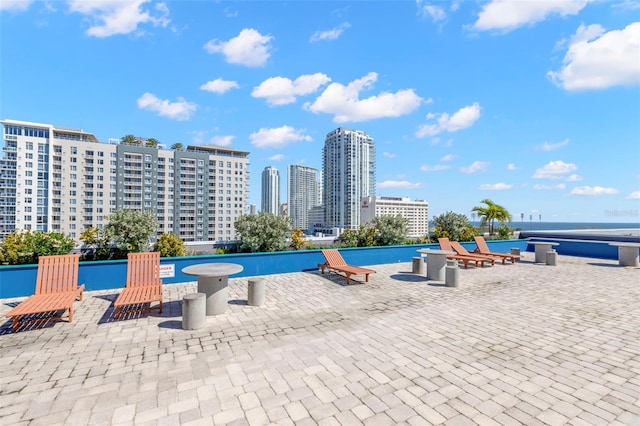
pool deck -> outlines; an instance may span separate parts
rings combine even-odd
[[[357,276],[348,287],[343,276],[313,271],[266,276],[266,304],[256,307],[247,305],[247,278],[229,278],[230,303],[226,313],[208,318],[206,328],[192,331],[181,330],[181,300],[185,294],[197,291],[195,282],[165,285],[164,310],[115,321],[113,305],[118,290],[86,292],[84,300],[75,304],[73,324],[63,321],[26,325],[14,334],[5,312],[24,298],[0,300],[0,400],[0,425],[112,424],[277,425],[396,425],[400,424],[493,425],[640,425],[640,267],[618,267],[618,261],[559,256],[557,267],[533,263],[533,253],[526,252],[521,263],[460,270],[460,287],[452,288],[411,273],[411,262],[369,266],[377,271],[366,285]]]

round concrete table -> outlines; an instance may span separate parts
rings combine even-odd
[[[546,242],[535,241],[533,242],[529,241],[528,244],[534,245],[535,249],[535,256],[534,263],[546,263],[546,253],[554,246],[560,245],[558,243]]]
[[[198,286],[198,292],[206,294],[206,315],[208,316],[221,314],[225,312],[228,306],[228,276],[243,271],[243,266],[231,263],[207,263],[188,266],[182,269],[183,274],[188,275],[197,276]]]
[[[620,266],[640,266],[639,255],[640,243],[624,242],[612,242],[608,245],[618,247],[618,257]]]
[[[426,275],[427,279],[431,280],[444,281],[447,261],[447,256],[456,254],[452,251],[432,249],[421,249],[416,251],[427,256],[427,271]]]

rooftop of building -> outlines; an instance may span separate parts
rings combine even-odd
[[[230,278],[228,311],[208,318],[205,328],[190,331],[181,329],[182,297],[197,290],[194,282],[164,286],[164,310],[115,321],[113,307],[118,290],[86,292],[83,301],[76,302],[72,324],[62,321],[31,325],[13,334],[8,319],[0,328],[0,416],[3,424],[355,424],[379,425],[404,424],[640,424],[640,304],[639,267],[619,267],[617,261],[560,255],[557,266],[533,264],[533,253],[527,252],[517,264],[459,270],[459,287],[448,287],[412,273],[410,262],[369,266],[377,271],[366,284],[357,278],[347,287],[343,276],[312,271],[263,276],[266,281],[266,303],[261,306],[247,305],[247,278]],[[21,299],[3,299],[0,308],[2,316]]]

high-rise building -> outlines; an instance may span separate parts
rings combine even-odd
[[[360,223],[360,204],[363,197],[375,196],[375,147],[373,139],[363,131],[338,128],[329,133],[326,138],[323,150],[323,202],[325,210],[324,228],[358,229]]]
[[[408,230],[408,236],[413,237],[421,237],[429,235],[428,211],[428,202],[424,200],[418,200],[412,201],[407,197],[366,197],[362,199],[361,210],[361,224],[365,225],[378,216],[401,216],[407,220]]]
[[[291,222],[293,228],[301,229],[306,232],[309,230],[309,213],[312,208],[322,204],[322,192],[321,188],[320,171],[314,168],[298,165],[289,165],[288,170],[288,191],[287,195],[289,210],[289,215]]]
[[[280,202],[280,175],[278,169],[269,165],[263,170],[262,175],[261,211],[277,215],[279,214]]]
[[[0,239],[15,229],[61,232],[79,241],[81,232],[91,226],[101,228],[108,223],[108,216],[116,210],[124,208],[154,212],[158,220],[158,234],[172,232],[185,241],[227,241],[236,239],[234,224],[236,217],[246,212],[248,200],[248,153],[227,148],[190,146],[185,151],[169,150],[149,144],[143,139],[127,143],[114,138],[103,144],[92,134],[79,129],[64,128],[46,124],[12,120],[2,120],[4,140],[4,155],[0,163]]]

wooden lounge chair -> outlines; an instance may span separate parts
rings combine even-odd
[[[452,247],[451,242],[448,238],[440,237],[438,240],[441,249],[443,250],[455,252],[457,254],[448,255],[447,258],[462,261],[465,268],[468,268],[468,263],[473,262],[476,267],[478,266],[485,267],[484,262],[491,261],[485,257],[480,257],[477,255],[467,255],[459,253]]]
[[[123,311],[123,307],[128,306],[125,312],[136,312],[149,310],[159,308],[159,313],[162,313],[162,282],[159,276],[160,268],[160,252],[143,252],[141,253],[128,253],[127,276],[126,286],[119,295],[115,302],[115,315],[118,319]],[[149,305],[153,302],[159,302],[158,306],[152,307]]]
[[[317,265],[321,269],[321,273],[324,274],[325,269],[333,270],[337,272],[343,272],[346,276],[346,283],[350,285],[350,275],[365,275],[365,282],[369,282],[369,274],[377,272],[375,270],[349,265],[345,262],[338,250],[322,250],[322,254],[327,262]]]
[[[38,265],[35,294],[29,297],[7,313],[6,317],[13,317],[13,331],[17,332],[20,322],[32,322],[57,319],[62,319],[62,314],[68,310],[68,322],[72,323],[73,313],[73,304],[76,299],[82,300],[84,285],[78,285],[79,254],[69,255],[39,256]],[[62,311],[61,315],[44,318],[26,319],[20,320],[20,316]]]
[[[483,259],[491,263],[494,266],[496,258],[492,256],[483,255],[475,253],[470,252],[458,242],[454,241],[450,241],[451,246],[454,251],[459,255],[464,256],[476,257],[479,259]]]
[[[516,259],[520,259],[522,257],[521,255],[506,253],[495,252],[491,252],[483,236],[475,236],[474,239],[477,247],[474,253],[478,253],[484,255],[491,256],[502,261],[504,265],[506,260],[511,259],[511,263],[515,263]]]

